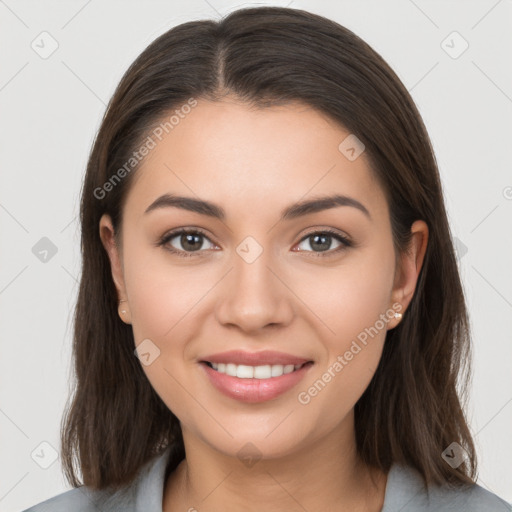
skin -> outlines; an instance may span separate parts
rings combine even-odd
[[[365,153],[350,162],[337,148],[349,132],[314,109],[298,103],[255,110],[229,96],[219,103],[203,100],[163,138],[144,160],[124,206],[121,247],[115,247],[111,219],[104,214],[98,230],[111,262],[112,275],[119,294],[121,320],[132,325],[136,345],[148,338],[161,352],[149,366],[142,366],[152,386],[181,422],[187,456],[165,483],[162,510],[265,511],[381,511],[388,475],[364,466],[356,453],[353,407],[371,380],[380,359],[387,332],[400,321],[393,318],[368,343],[306,406],[298,402],[297,395],[312,385],[365,328],[369,328],[394,304],[400,302],[404,316],[414,292],[427,245],[428,227],[422,220],[413,223],[410,251],[397,257],[393,249],[388,205],[382,190],[371,174]],[[304,379],[292,389],[267,403],[247,404],[223,395],[210,384],[198,362],[205,355],[233,349],[281,351],[315,361]],[[371,219],[352,206],[338,206],[291,220],[279,221],[281,210],[292,203],[335,192],[355,198],[369,210]],[[225,208],[225,221],[177,208],[163,208],[144,214],[145,208],[165,192],[209,200]],[[202,228],[207,234],[191,257],[182,258],[155,244],[165,234],[175,228]],[[334,237],[328,250],[316,247],[310,235],[330,227],[356,244],[335,253],[340,244]],[[249,235],[264,249],[261,255],[249,265],[235,249]],[[236,453],[250,441],[262,458],[250,467],[242,463]],[[178,235],[166,245],[184,251]]]

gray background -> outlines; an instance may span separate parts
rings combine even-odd
[[[177,24],[194,19],[217,18],[237,8],[265,3],[236,3],[222,0],[166,1],[0,1],[1,39],[0,91],[1,169],[0,208],[1,243],[0,258],[1,356],[0,363],[0,511],[17,511],[67,490],[58,458],[60,421],[69,386],[72,312],[75,302],[80,265],[77,213],[80,187],[88,153],[107,102],[125,69],[155,37]],[[512,502],[512,346],[511,342],[512,316],[512,176],[510,165],[512,94],[512,4],[510,0],[454,1],[401,0],[389,1],[291,1],[266,3],[305,9],[332,18],[364,39],[387,60],[412,94],[428,128],[439,163],[452,230],[457,239],[460,266],[469,305],[474,338],[474,371],[469,416],[479,455],[480,467],[479,484]],[[31,47],[32,43],[41,52],[51,50],[52,38],[59,44],[57,50],[45,59]],[[56,254],[39,252],[53,244]],[[39,36],[45,30],[52,36]]]

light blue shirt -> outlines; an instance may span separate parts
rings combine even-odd
[[[427,495],[420,474],[411,467],[394,464],[389,473],[386,487],[384,505],[380,512],[512,512],[512,506],[494,494],[477,485],[469,486],[462,490],[453,490],[446,487],[431,487]],[[72,489],[29,508],[22,512],[162,512],[163,495],[166,467],[170,453],[169,448],[160,455],[154,457],[142,468],[134,482],[127,488],[113,494],[100,491],[92,491],[84,486]]]

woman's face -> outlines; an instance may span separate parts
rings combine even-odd
[[[298,104],[257,110],[231,99],[220,102],[201,100],[169,130],[143,160],[124,206],[121,253],[112,245],[110,218],[102,217],[100,234],[111,259],[113,276],[122,299],[123,319],[132,325],[136,345],[140,345],[142,367],[156,392],[180,420],[184,431],[225,455],[236,456],[242,446],[270,459],[304,449],[321,438],[351,432],[353,407],[371,380],[380,359],[387,330],[397,326],[394,311],[404,312],[412,296],[420,264],[413,258],[402,260],[402,273],[396,270],[388,207],[383,191],[372,177],[363,148],[347,140],[339,147],[349,133],[314,109]],[[329,203],[329,207],[297,208],[298,204],[336,195],[348,197],[345,204]],[[159,200],[162,195],[188,198],[195,211]],[[186,235],[164,236],[182,229],[200,232]],[[221,365],[215,370],[205,362],[214,360]],[[278,351],[267,358],[256,359],[267,351]],[[229,351],[240,351],[244,354],[214,356]],[[214,207],[201,206],[203,200]]]

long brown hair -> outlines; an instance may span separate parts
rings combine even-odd
[[[470,377],[470,335],[466,307],[444,203],[438,169],[429,137],[416,106],[405,87],[379,54],[351,31],[330,20],[302,10],[274,7],[239,9],[218,22],[209,20],[188,22],[172,28],[152,42],[127,70],[109,103],[89,157],[81,198],[81,229],[82,273],[74,320],[73,356],[76,381],[61,424],[62,459],[66,478],[75,487],[81,485],[74,464],[82,471],[84,485],[97,489],[126,487],[149,459],[171,446],[170,471],[186,456],[179,422],[150,385],[135,354],[132,327],[121,322],[117,313],[117,294],[111,275],[109,260],[99,238],[99,218],[105,213],[111,215],[118,243],[123,203],[139,165],[127,169],[126,164],[164,115],[188,103],[191,98],[219,100],[228,92],[257,107],[299,101],[317,109],[354,134],[364,143],[372,171],[385,192],[389,206],[393,240],[397,253],[407,250],[412,222],[422,218],[429,226],[429,242],[416,289],[404,320],[387,335],[382,357],[373,379],[355,406],[356,450],[364,462],[387,472],[395,461],[417,468],[426,484],[458,484],[476,481],[476,452],[463,410]],[[468,458],[456,469],[441,458],[444,450],[454,441],[464,448]]]

